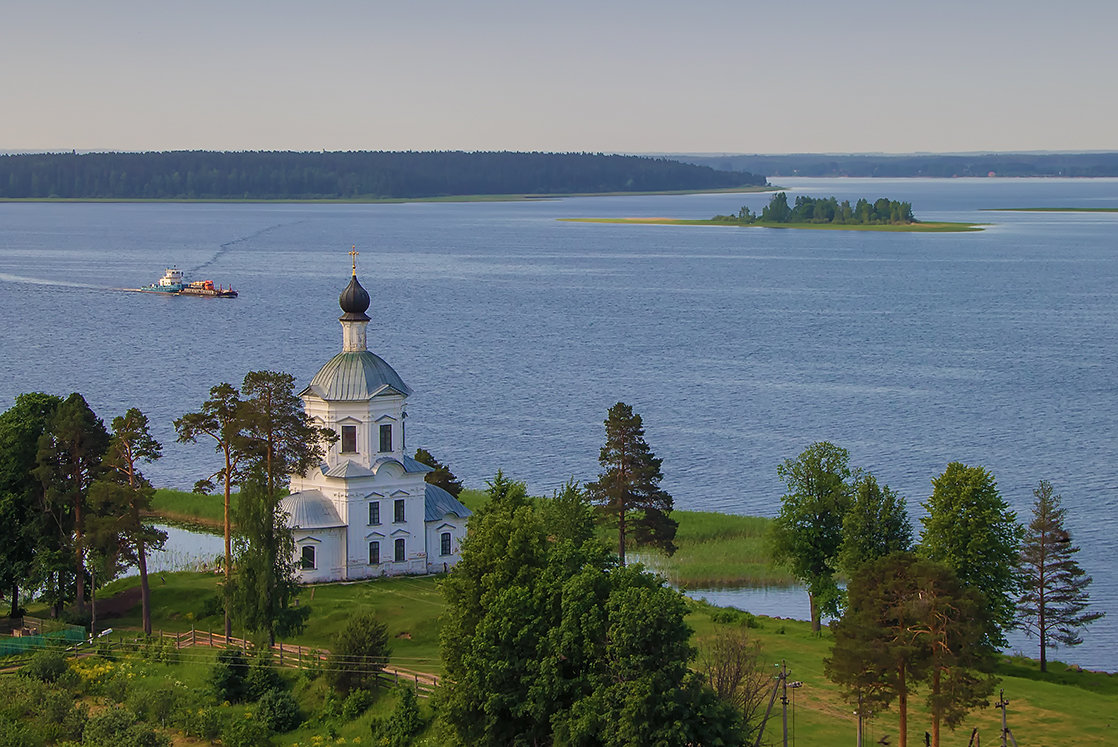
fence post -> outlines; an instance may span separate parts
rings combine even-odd
[[[279,644],[279,665],[283,667],[283,654],[284,650],[282,640]]]

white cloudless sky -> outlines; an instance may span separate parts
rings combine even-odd
[[[35,0],[1,0],[0,13],[0,150],[283,150],[412,149],[763,153],[1118,149],[1118,1],[1086,0],[1041,3],[1030,0],[787,2],[676,0],[459,0],[300,0]]]

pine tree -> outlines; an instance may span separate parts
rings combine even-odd
[[[85,611],[86,546],[85,535],[88,492],[91,485],[103,472],[102,460],[109,444],[109,436],[103,424],[80,394],[73,393],[57,407],[46,430],[39,440],[35,473],[44,486],[43,494],[51,531],[55,532],[55,544],[48,553],[60,561],[65,554],[71,554],[72,564],[67,568],[59,562],[49,570],[56,578],[54,601],[56,613],[67,596],[68,579],[74,577],[77,609],[80,613]]]
[[[147,551],[161,548],[167,537],[167,533],[143,523],[143,515],[150,507],[154,489],[138,468],[141,462],[151,463],[162,456],[162,447],[150,433],[147,418],[138,408],[130,408],[124,416],[114,418],[111,424],[112,435],[104,463],[107,474],[90,487],[90,504],[96,515],[92,522],[102,536],[111,542],[113,554],[136,564],[140,574],[142,621],[143,633],[150,635],[152,631],[150,592],[147,569]]]
[[[241,431],[244,406],[237,389],[224,381],[210,389],[210,398],[203,403],[199,412],[187,414],[173,421],[178,434],[178,442],[194,444],[199,436],[206,435],[215,442],[215,450],[223,456],[224,465],[210,478],[218,478],[223,482],[224,502],[224,570],[226,588],[231,581],[232,561],[231,493],[237,474],[237,467],[244,453]],[[232,634],[231,612],[226,598],[225,611],[225,635],[228,639]],[[195,492],[208,492],[214,487],[208,479],[198,481],[195,486]]]
[[[1087,588],[1092,580],[1080,567],[1074,557],[1080,548],[1072,544],[1070,535],[1064,527],[1066,509],[1062,508],[1060,495],[1053,495],[1052,484],[1042,479],[1034,491],[1033,518],[1027,529],[1020,557],[1023,592],[1018,601],[1018,620],[1027,635],[1039,637],[1041,672],[1047,671],[1047,649],[1061,645],[1072,646],[1082,643],[1080,629],[1103,616],[1103,612],[1087,612],[1088,596]]]
[[[609,409],[605,422],[606,442],[600,451],[599,463],[604,469],[596,482],[589,483],[586,488],[593,501],[602,507],[605,514],[616,520],[618,528],[618,553],[621,564],[625,565],[627,546],[651,545],[671,554],[675,552],[674,538],[678,524],[669,515],[673,508],[673,498],[660,487],[662,461],[654,455],[645,441],[641,417],[633,412],[629,405],[619,402]]]
[[[441,488],[457,498],[463,489],[463,484],[451,471],[448,466],[441,463],[429,452],[419,447],[414,456],[415,460],[430,467],[435,471],[425,474],[425,482]]]

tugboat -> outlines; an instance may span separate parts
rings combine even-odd
[[[215,285],[212,280],[185,282],[183,271],[175,267],[166,269],[164,274],[158,282],[149,286],[137,289],[141,292],[159,293],[171,295],[187,295],[207,297],[234,298],[238,296],[237,290]]]
[[[175,267],[166,269],[164,274],[157,283],[143,288],[137,289],[143,292],[150,292],[170,294],[177,294],[181,292],[185,286],[183,271]]]

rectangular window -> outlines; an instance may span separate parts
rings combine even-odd
[[[301,550],[301,558],[300,565],[302,570],[311,570],[315,569],[315,547],[311,546],[304,546]]]
[[[380,510],[379,501],[372,501],[369,505],[369,518],[368,525],[380,525]]]
[[[402,499],[396,499],[394,502],[394,522],[399,523],[403,523],[406,521],[405,514],[405,501]]]
[[[376,565],[380,564],[380,552],[379,541],[371,541],[369,544],[369,565]]]
[[[355,453],[357,450],[357,437],[356,433],[357,429],[355,425],[343,425],[341,428],[341,453]]]
[[[396,539],[394,544],[395,556],[395,562],[404,562],[406,559],[405,540],[401,538],[402,539]]]
[[[379,431],[380,437],[380,452],[392,452],[392,428],[391,424],[382,424]]]
[[[440,543],[440,554],[443,556],[447,556],[451,554],[451,533],[446,532],[441,534]]]

